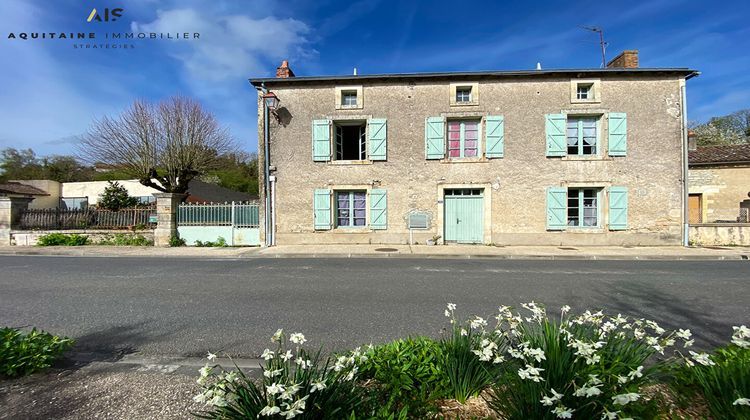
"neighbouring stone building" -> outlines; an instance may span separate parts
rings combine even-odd
[[[689,220],[690,224],[713,223],[730,223],[735,222],[750,223],[750,144],[737,145],[715,146],[698,147],[689,151]]]
[[[250,80],[258,90],[260,165],[269,164],[268,191],[264,188],[266,177],[261,173],[261,203],[268,197],[268,219],[273,230],[262,234],[276,244],[404,244],[411,240],[421,243],[439,237],[439,242],[476,243],[504,245],[679,245],[683,237],[686,210],[684,177],[687,136],[684,115],[684,82],[699,73],[685,68],[638,68],[637,51],[625,51],[604,69],[582,69],[296,77],[285,62],[277,70],[277,77]],[[271,112],[265,133],[263,95],[281,100]],[[264,153],[266,133],[269,139],[269,154]]]

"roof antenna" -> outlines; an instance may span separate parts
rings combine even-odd
[[[593,26],[581,26],[582,29],[597,33],[599,34],[600,44],[601,49],[602,61],[601,68],[606,68],[606,55],[605,53],[608,43],[604,41],[603,33],[603,29],[601,27]]]

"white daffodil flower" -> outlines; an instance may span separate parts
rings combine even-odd
[[[553,410],[552,413],[556,415],[557,418],[572,418],[572,413],[576,410],[568,408],[564,406],[560,405]]]
[[[737,398],[733,403],[733,405],[740,406],[750,406],[750,399],[748,398]]]
[[[273,359],[274,355],[274,352],[269,350],[270,349],[265,349],[261,355],[261,359],[262,358],[267,361]]]
[[[631,402],[637,401],[640,397],[640,394],[636,393],[626,393],[624,394],[620,394],[613,397],[612,398],[614,405],[625,405]]]
[[[300,333],[294,333],[290,335],[290,342],[300,345],[305,343],[307,341],[304,335]]]
[[[269,417],[274,415],[280,413],[281,409],[277,406],[266,406],[260,411],[259,416],[264,416]]]
[[[709,355],[705,353],[698,353],[691,351],[689,351],[690,354],[695,362],[705,366],[712,366],[716,364],[711,360]]]
[[[214,354],[209,351],[207,355],[207,359],[210,361],[214,361],[217,357],[216,354]]]
[[[310,393],[314,393],[314,392],[322,390],[326,388],[327,386],[325,382],[323,381],[317,381],[312,383],[311,389]]]
[[[280,342],[283,334],[283,329],[277,329],[277,330],[273,335],[271,339],[272,342]]]

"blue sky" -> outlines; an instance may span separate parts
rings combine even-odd
[[[41,154],[72,153],[76,136],[84,132],[94,118],[118,113],[137,98],[156,100],[178,93],[196,97],[228,127],[243,149],[253,152],[257,147],[255,94],[247,78],[271,76],[282,59],[288,59],[297,75],[349,75],[356,66],[360,74],[398,72],[531,69],[540,61],[544,68],[596,68],[601,64],[597,35],[581,30],[580,25],[603,26],[608,44],[608,59],[624,49],[639,49],[641,67],[690,67],[701,71],[703,75],[688,82],[689,119],[698,121],[750,107],[750,4],[747,0],[713,1],[654,0],[650,1],[491,2],[487,1],[331,1],[123,0],[112,2],[61,0],[1,0],[0,5],[0,147],[32,148]],[[8,32],[201,32],[199,40],[133,41],[134,49],[74,49],[70,40],[32,40],[8,39]],[[85,22],[92,8],[121,7],[124,15],[115,22]]]

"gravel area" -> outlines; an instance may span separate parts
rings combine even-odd
[[[66,370],[56,369],[24,378],[0,381],[0,419],[184,419],[192,417],[190,413],[201,410],[203,405],[194,403],[191,397],[197,393],[196,375],[191,376],[179,373],[163,373],[140,371],[136,368],[114,368],[109,364],[93,364],[78,370]]]

